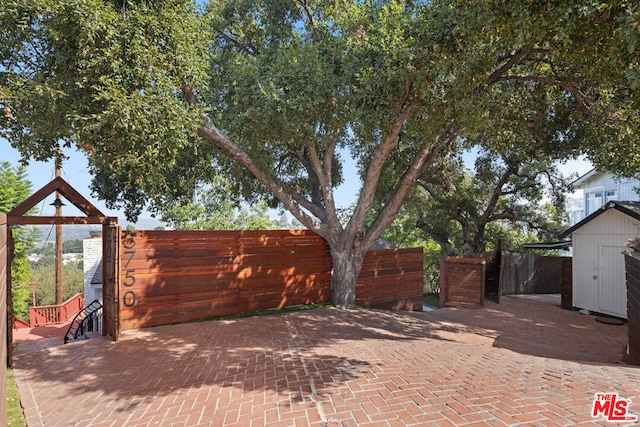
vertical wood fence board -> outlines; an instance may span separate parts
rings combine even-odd
[[[640,365],[640,259],[635,257],[625,256],[626,283],[627,287],[627,311],[629,346],[629,363],[633,365]]]
[[[562,263],[561,282],[561,307],[565,309],[571,310],[573,309],[572,298],[572,267],[573,265],[572,258],[568,257],[563,257]]]
[[[505,253],[502,251],[500,251],[499,262],[498,282],[497,289],[496,302],[500,304],[501,297],[503,294],[503,275],[505,263]]]
[[[529,294],[533,293],[533,281],[535,269],[535,256],[532,254],[517,254],[519,255],[515,273],[515,294]]]
[[[563,293],[563,284],[567,287],[567,279],[570,287],[571,278],[567,276],[567,270],[570,274],[571,267],[566,264],[571,262],[571,258],[567,257],[559,257],[539,256],[531,254],[509,253],[504,253],[504,265],[502,283],[502,295]]]
[[[534,256],[534,270],[533,287],[532,292],[536,294],[561,294],[563,269],[563,261],[566,257]]]
[[[103,335],[108,335],[117,340],[120,332],[119,289],[119,262],[121,254],[119,249],[121,228],[117,226],[104,224],[102,229],[103,241],[103,261],[102,265],[103,285]]]
[[[9,267],[8,260],[9,255],[8,246],[8,227],[6,219],[6,215],[0,215],[0,390],[5,391],[7,383],[7,365],[12,363],[8,356],[8,346],[12,345],[8,340],[7,332],[9,323],[7,305]],[[7,399],[3,397],[0,401],[0,425],[7,425]]]
[[[501,257],[499,252],[486,252],[482,254],[482,257],[485,261],[485,295],[491,295],[497,297],[498,292],[499,288],[499,273],[500,261]]]

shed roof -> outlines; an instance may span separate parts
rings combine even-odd
[[[558,242],[543,242],[531,243],[523,244],[523,249],[528,250],[526,249],[535,250],[541,249],[544,250],[565,250],[572,246],[572,241],[560,241]]]
[[[565,238],[569,236],[574,232],[602,214],[609,209],[614,209],[635,219],[640,221],[640,202],[636,201],[610,201],[594,212],[559,235],[560,238]]]

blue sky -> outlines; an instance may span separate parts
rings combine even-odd
[[[119,217],[119,223],[124,221],[125,217],[123,212],[109,210],[103,202],[92,197],[89,187],[92,178],[87,169],[87,160],[82,153],[67,149],[63,153],[70,158],[64,162],[62,170],[62,177],[106,215]],[[335,196],[337,205],[341,207],[348,207],[356,200],[360,185],[355,166],[352,162],[346,162],[344,170],[345,182],[336,191]],[[42,187],[55,177],[55,171],[53,162],[30,162],[27,168],[28,179],[32,182],[34,191]],[[0,138],[0,161],[8,161],[16,166],[20,163],[20,156],[17,150],[13,149],[7,141]],[[592,167],[588,161],[578,160],[568,162],[560,167],[564,174],[575,173],[582,175],[589,171]],[[55,197],[51,196],[39,205],[41,215],[54,215],[54,208],[50,205]],[[63,214],[71,216],[79,214],[78,210],[72,206],[63,207]],[[147,218],[151,216],[144,211],[140,218]],[[473,161],[471,153],[466,160]],[[274,213],[275,218],[279,216]]]

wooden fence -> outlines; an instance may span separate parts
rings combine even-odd
[[[302,304],[330,302],[331,257],[326,242],[317,234],[302,230],[248,231],[138,231],[128,230],[122,232],[119,251],[119,293],[120,307],[119,318],[121,330],[147,326],[166,324]],[[386,257],[379,251],[372,251],[365,260],[356,295],[357,302],[364,306],[421,310],[422,280],[422,255],[416,256],[415,250],[391,250]]]
[[[441,261],[440,270],[440,306],[468,306],[479,307],[484,305],[486,282],[486,259],[482,257],[449,257]]]
[[[449,257],[441,261],[441,281],[440,306],[456,305],[479,306],[483,305],[485,296],[494,295],[499,303],[501,295],[556,293],[562,293],[562,306],[571,310],[572,258],[568,257],[550,257],[502,252],[486,252],[482,256],[472,257]]]
[[[531,254],[508,253],[504,253],[503,286],[503,295],[562,293],[562,284],[567,282],[571,283],[570,269],[571,257],[557,257],[539,256]],[[567,278],[567,271],[569,275]]]
[[[8,247],[8,238],[9,228],[7,224],[6,214],[0,214],[0,388],[3,392],[3,397],[6,389],[7,381],[7,365],[10,361],[7,350],[9,343],[8,344],[7,330],[8,320],[7,305],[9,268],[8,261],[9,252]],[[0,398],[0,425],[7,425],[7,398]]]
[[[572,294],[573,274],[572,276],[573,265],[572,258],[563,258],[561,274],[561,307],[568,310],[573,310],[572,298]]]
[[[356,292],[356,305],[364,307],[399,310],[422,311],[423,301],[422,297],[423,291],[423,248],[413,248],[411,249],[400,249],[372,250],[366,254],[360,274],[357,281]]]
[[[640,365],[640,259],[629,256],[625,256],[626,283],[627,287],[627,312],[628,328],[629,350],[629,363],[635,365]]]

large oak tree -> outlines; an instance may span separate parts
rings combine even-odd
[[[417,215],[415,225],[424,233],[425,237],[435,240],[440,246],[444,256],[467,254],[479,254],[487,250],[487,243],[492,243],[495,249],[498,241],[488,241],[493,237],[499,239],[500,235],[494,236],[491,231],[497,231],[502,228],[517,231],[539,241],[552,240],[567,226],[563,222],[565,195],[570,192],[569,179],[560,174],[556,165],[544,156],[540,159],[530,159],[514,156],[500,156],[494,153],[481,153],[476,160],[474,170],[470,172],[458,163],[450,163],[443,169],[431,171],[420,178],[414,193],[408,197],[405,207]]]
[[[612,145],[632,141],[637,128],[628,126],[638,119],[634,109],[637,51],[626,36],[637,35],[637,11],[625,2],[520,2],[517,8],[507,1],[381,1],[243,0],[211,1],[203,13],[187,0],[0,0],[2,132],[27,160],[54,157],[57,144],[75,145],[86,152],[94,177],[93,189],[112,204],[125,206],[133,218],[147,202],[155,210],[192,192],[197,182],[210,182],[217,173],[232,176],[236,193],[247,197],[267,191],[305,226],[326,238],[333,258],[332,299],[337,306],[355,306],[355,282],[367,249],[395,217],[416,181],[459,141],[497,129],[514,133],[512,115],[519,116],[526,126],[530,110],[567,114],[575,125],[562,131],[560,142],[569,144],[579,135],[581,146],[592,149],[604,134]],[[343,179],[339,150],[348,149],[362,170],[362,185],[354,211],[345,223],[336,208],[333,190]],[[402,168],[372,222],[365,221],[372,211],[379,181],[391,169]],[[516,147],[518,138],[499,138],[495,149],[507,152]],[[528,95],[521,110],[517,98]]]

